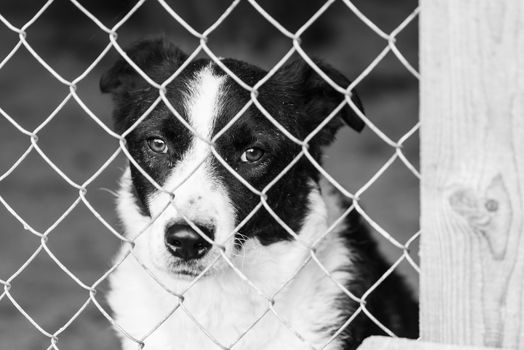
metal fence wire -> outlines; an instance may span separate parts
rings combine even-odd
[[[401,161],[414,176],[420,177],[419,172],[403,153],[403,144],[419,129],[419,123],[414,124],[399,140],[392,140],[364,114],[357,107],[351,99],[351,92],[381,61],[389,53],[393,53],[407,70],[418,79],[419,74],[403,55],[396,45],[396,39],[406,26],[418,16],[419,8],[414,9],[391,33],[384,32],[367,17],[349,0],[328,0],[294,33],[287,30],[260,5],[254,0],[246,0],[254,9],[292,43],[291,49],[269,71],[266,76],[253,86],[249,86],[227,68],[207,45],[209,37],[235,9],[241,0],[234,0],[211,26],[201,33],[197,31],[163,0],[156,0],[169,15],[199,41],[199,45],[189,56],[187,60],[169,79],[159,84],[146,75],[126,54],[117,40],[119,29],[147,0],[140,0],[114,27],[108,27],[76,0],[68,0],[103,31],[108,35],[109,41],[102,52],[85,71],[73,80],[67,80],[51,67],[28,42],[26,32],[55,0],[49,0],[23,27],[16,27],[0,14],[0,22],[19,37],[18,42],[0,63],[0,70],[22,46],[58,81],[69,88],[69,93],[47,118],[33,130],[28,130],[2,109],[0,114],[20,132],[30,138],[30,145],[12,166],[0,176],[0,182],[7,178],[26,158],[31,152],[37,152],[50,167],[78,193],[76,200],[55,222],[44,231],[36,230],[0,195],[0,202],[25,229],[40,239],[40,245],[18,270],[5,280],[0,280],[3,289],[0,300],[7,298],[18,311],[43,335],[49,338],[50,344],[48,349],[59,349],[60,336],[90,304],[94,305],[107,320],[126,337],[137,343],[137,348],[142,348],[151,334],[176,312],[184,312],[221,349],[231,349],[254,326],[256,322],[231,344],[221,344],[191,315],[191,311],[184,306],[184,294],[175,294],[179,301],[155,327],[139,338],[126,332],[112,317],[110,311],[104,308],[97,295],[97,289],[119,266],[126,259],[138,259],[133,250],[135,238],[131,240],[112,227],[87,199],[86,195],[91,184],[121,153],[160,191],[170,195],[171,201],[164,209],[173,204],[172,200],[176,194],[176,188],[164,188],[155,182],[134,160],[126,147],[125,137],[160,103],[164,103],[171,111],[191,132],[195,132],[184,120],[166,97],[166,88],[198,54],[204,53],[241,86],[251,93],[251,99],[233,119],[235,121],[242,117],[242,112],[252,105],[259,109],[269,121],[291,140],[303,148],[293,161],[261,191],[257,190],[232,169],[213,148],[212,154],[231,174],[260,198],[260,202],[239,226],[241,226],[251,218],[259,208],[264,207],[283,228],[299,242],[301,238],[273,211],[266,201],[266,194],[300,158],[307,158],[329,182],[353,203],[333,225],[342,221],[352,210],[356,210],[369,225],[403,253],[368,291],[360,296],[353,295],[339,283],[341,291],[361,304],[354,314],[320,349],[324,348],[346,328],[357,314],[364,313],[386,333],[395,336],[367,310],[365,302],[368,295],[391,274],[404,259],[419,273],[419,268],[409,253],[410,246],[421,233],[415,232],[405,244],[398,241],[367,214],[358,200],[395,161]],[[257,99],[257,91],[294,54],[298,54],[334,89],[345,96],[345,100],[304,140],[297,139],[266,111]],[[318,67],[301,46],[301,35],[336,1],[342,2],[365,24],[384,40],[384,48],[349,86],[339,86]],[[347,104],[377,136],[393,150],[393,154],[373,176],[355,193],[348,191],[317,163],[308,150],[308,142]],[[122,134],[115,133],[87,106],[77,92],[77,84],[83,80],[113,47],[150,85],[158,90],[158,97],[134,125]],[[75,100],[88,116],[104,130],[108,136],[118,140],[119,146],[109,158],[92,176],[82,183],[75,182],[50,159],[39,145],[39,132],[48,125],[67,102],[71,99]],[[86,284],[58,259],[48,245],[49,235],[81,202],[111,233],[127,246],[127,253],[91,285]],[[17,301],[14,295],[10,292],[18,277],[43,250],[76,284],[85,290],[87,300],[63,326],[55,330],[43,329]],[[280,316],[273,306],[274,295],[266,295],[241,272],[222,251],[218,259],[223,259],[237,275],[257,293],[268,301],[266,313],[270,312],[299,339],[309,348],[319,348],[309,343]],[[316,256],[315,246],[320,240],[313,244],[303,243],[309,250],[309,256],[304,263],[313,262],[329,275]],[[231,126],[232,122],[210,140],[204,140],[211,145]],[[204,271],[193,282],[188,289],[199,283]],[[189,225],[199,232],[198,227],[189,221]],[[158,281],[151,271],[146,271],[154,279]],[[147,270],[146,265],[138,261],[141,266]],[[329,235],[330,229],[321,236]]]

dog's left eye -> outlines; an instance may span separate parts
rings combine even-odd
[[[156,137],[152,137],[147,140],[148,145],[151,150],[156,153],[167,153],[168,148],[166,142],[160,138]]]
[[[264,156],[265,152],[265,151],[260,148],[256,147],[252,147],[244,151],[240,158],[242,162],[247,163],[254,163],[258,161]]]

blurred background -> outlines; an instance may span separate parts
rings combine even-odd
[[[73,80],[87,69],[109,43],[108,36],[68,0],[56,0],[26,29],[28,42],[41,57],[65,79]],[[119,145],[71,98],[38,135],[38,144],[50,159],[75,182],[83,183],[100,168]],[[341,1],[337,1],[303,35],[302,46],[309,55],[321,58],[344,73],[350,79],[356,78],[387,45]],[[88,294],[63,272],[44,250],[12,281],[11,293],[19,305],[45,332],[54,333],[69,321],[88,298]],[[78,198],[78,192],[59,176],[36,152],[32,151],[9,176],[0,181],[0,195],[27,223],[40,232],[47,231]],[[0,107],[26,129],[33,130],[51,115],[69,93],[69,89],[55,78],[22,46],[0,69]],[[368,118],[393,140],[397,140],[415,125],[418,119],[418,82],[390,52],[357,87]],[[119,240],[93,216],[82,202],[49,234],[48,246],[56,257],[85,284],[90,285],[111,267],[111,259],[120,244]],[[209,38],[208,44],[217,56],[241,59],[269,69],[291,48],[292,43],[268,22],[244,0]],[[402,244],[419,230],[419,181],[398,159],[362,196],[362,202],[368,215]],[[367,127],[360,135],[343,129],[328,155],[325,166],[329,173],[349,190],[355,192],[367,182],[394,153],[393,149]],[[148,1],[118,30],[118,41],[123,47],[140,38],[163,34],[189,53],[198,46],[198,40],[177,23],[156,1]],[[29,259],[40,245],[40,239],[29,232],[0,203],[0,281],[6,281]],[[89,305],[59,336],[58,346],[61,350],[118,349],[118,343],[109,323],[93,305]],[[51,342],[19,312],[8,298],[4,297],[0,302],[0,349],[19,350],[47,349]],[[114,210],[114,194],[126,159],[119,157],[88,187],[87,200],[112,226],[120,228]],[[417,0],[354,0],[353,4],[387,34],[398,26],[417,6]],[[99,92],[98,79],[117,57],[116,50],[112,49],[78,85],[77,92],[89,109],[105,123],[110,126],[111,100]],[[259,0],[259,4],[290,31],[297,31],[324,3],[320,0]],[[166,1],[175,11],[198,31],[207,29],[232,2],[225,0]],[[0,177],[14,164],[30,145],[30,140],[0,115]],[[108,27],[114,26],[133,7],[135,0],[82,0],[82,4]],[[18,28],[30,20],[45,3],[41,0],[1,0],[0,15]],[[418,29],[416,19],[399,34],[396,45],[416,69],[418,58]],[[18,43],[18,35],[0,23],[0,63]],[[418,133],[405,142],[404,154],[418,168]],[[375,236],[390,261],[396,261],[403,253],[375,231]],[[408,263],[402,262],[398,268],[418,294],[418,275]],[[107,308],[103,297],[108,285],[103,283],[96,298]],[[411,254],[418,263],[418,241],[414,241]]]

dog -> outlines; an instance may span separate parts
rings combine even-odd
[[[337,130],[346,125],[359,132],[366,125],[348,105],[339,108],[345,96],[336,91],[303,60],[295,59],[284,65],[253,93],[261,107],[250,104],[251,94],[222,69],[221,64],[249,86],[253,86],[268,74],[263,69],[234,59],[220,59],[220,65],[209,59],[197,59],[186,65],[188,55],[164,38],[142,40],[126,50],[127,56],[151,79],[160,84],[181,70],[162,92],[170,105],[158,103],[159,91],[121,57],[103,76],[100,82],[101,91],[112,95],[114,103],[113,119],[116,133],[125,133],[126,147],[132,159],[121,180],[117,207],[125,234],[134,247],[124,244],[115,261],[118,266],[110,276],[110,291],[107,296],[124,350],[137,349],[137,342],[152,350],[201,350],[226,348],[260,350],[321,348],[332,350],[355,350],[366,336],[383,333],[385,327],[398,336],[417,337],[418,307],[410,291],[399,275],[393,273],[363,299],[364,295],[389,268],[357,212],[328,184],[312,161],[322,164],[322,152],[334,140]],[[334,83],[344,87],[351,83],[340,72],[316,59],[315,63]],[[351,100],[360,110],[363,106],[354,92]],[[315,130],[306,147],[300,142]],[[324,121],[337,107],[339,113]]]

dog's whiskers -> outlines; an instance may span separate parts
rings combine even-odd
[[[119,198],[119,194],[113,190],[112,190],[108,188],[102,187],[98,189],[105,192],[106,192],[112,195],[116,198]]]

